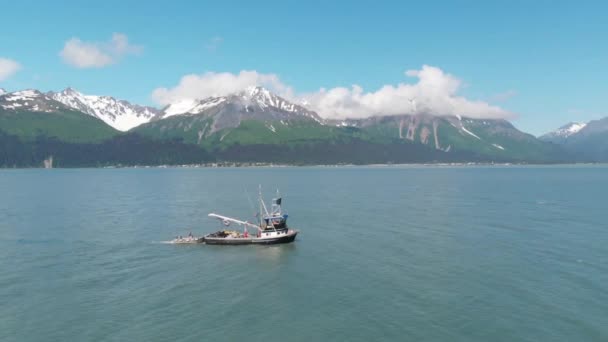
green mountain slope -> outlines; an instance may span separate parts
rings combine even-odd
[[[106,124],[102,121],[89,115],[76,111],[67,109],[63,109],[53,112],[44,112],[17,110],[8,111],[0,108],[0,131],[17,136],[25,140],[31,141],[39,136],[54,137],[67,142],[98,142],[110,138],[119,133],[119,132]]]
[[[335,148],[337,143],[344,152],[348,143],[369,146],[378,145],[378,149],[372,148],[363,148],[360,152],[364,157],[356,157],[357,160],[367,159],[371,162],[406,162],[413,145],[421,145],[430,156],[429,160],[444,161],[463,160],[464,155],[472,161],[521,162],[559,162],[564,155],[558,146],[539,141],[535,137],[521,132],[505,120],[478,120],[421,116],[383,117],[339,123],[335,122],[323,123],[311,120],[293,120],[288,122],[280,120],[243,120],[236,126],[213,131],[214,119],[203,115],[179,115],[173,117],[148,123],[133,131],[155,139],[179,139],[185,142],[195,144],[212,151],[233,151],[223,156],[243,156],[236,149],[246,150],[257,155],[255,159],[263,162],[264,148],[275,155],[283,153],[302,153],[304,145],[314,149],[323,154],[323,146]],[[381,161],[376,158],[383,147],[389,150],[403,149],[403,155],[391,154]]]
[[[0,130],[7,134],[16,136],[27,141],[31,141],[41,136],[52,137],[69,142],[98,142],[116,135],[118,131],[109,126],[99,119],[69,107],[36,90],[29,89],[0,95]]]
[[[156,139],[178,139],[214,151],[242,149],[246,146],[257,146],[252,150],[262,153],[262,145],[278,154],[273,145],[299,149],[301,145],[335,147],[336,143],[344,146],[350,143],[361,143],[367,146],[376,145],[411,151],[413,145],[423,145],[426,151],[441,151],[432,158],[454,159],[453,155],[466,156],[474,160],[525,162],[553,162],[562,160],[563,154],[559,147],[543,142],[528,134],[522,133],[505,120],[483,120],[421,113],[413,115],[378,116],[362,119],[348,120],[324,120],[315,113],[275,95],[264,89],[257,87],[237,94],[224,97],[215,97],[193,102],[186,106],[168,106],[160,120],[155,120],[135,128],[134,132]],[[392,156],[385,161],[402,160],[401,156]],[[365,158],[376,160],[377,151]],[[177,107],[190,108],[184,113],[180,113]],[[361,154],[372,151],[364,148]]]
[[[201,115],[180,115],[154,121],[137,127],[131,131],[153,138],[162,139],[180,139],[185,142],[199,145],[208,148],[221,148],[236,144],[242,145],[259,144],[285,144],[321,140],[331,140],[350,136],[346,129],[323,125],[313,120],[293,120],[289,121],[271,120],[242,120],[236,126],[216,130],[214,126],[214,119]]]
[[[567,159],[567,157],[562,149],[554,145],[539,140],[533,136],[522,132],[516,129],[512,124],[505,120],[482,120],[464,119],[463,127],[475,136],[467,133],[463,134],[461,128],[460,130],[451,125],[447,128],[445,124],[441,126],[440,134],[446,144],[453,146],[455,150],[462,150],[473,151],[481,155],[490,157],[494,156],[520,162],[559,162]],[[450,133],[444,133],[446,129]]]
[[[378,142],[389,142],[395,139],[409,141],[427,146],[450,153],[456,152],[474,154],[487,161],[542,162],[554,162],[562,160],[565,156],[562,149],[553,145],[540,141],[533,136],[520,131],[507,121],[503,120],[486,120],[451,117],[443,117],[427,115],[392,116],[378,117],[359,120],[333,121],[333,124],[355,127],[360,131],[360,135],[371,141]]]
[[[339,163],[480,162],[516,162],[547,163],[568,161],[571,157],[559,146],[541,141],[518,130],[506,120],[485,120],[427,114],[383,116],[352,120],[324,120],[314,112],[279,97],[262,88],[255,87],[233,95],[191,101],[168,107],[151,121],[130,130],[127,138],[101,120],[67,106],[35,90],[27,90],[0,95],[0,129],[6,144],[28,156],[22,165],[36,165],[42,159],[54,154],[55,161],[63,165],[110,165],[114,162],[129,165],[157,162],[168,164],[210,161],[274,162],[300,164]],[[4,165],[17,165],[11,162],[21,158],[4,147]]]
[[[17,136],[4,133],[0,131],[0,168],[25,167],[43,167],[43,161],[52,158],[54,167],[89,167],[151,165],[171,165],[194,164],[212,162],[216,159],[204,150],[194,145],[168,140],[164,141],[150,139],[131,133],[117,135],[107,140],[94,143],[68,142],[53,138],[40,136],[32,140],[24,140]]]

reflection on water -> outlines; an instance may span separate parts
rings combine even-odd
[[[262,246],[250,246],[255,249],[254,253],[256,262],[260,262],[269,263],[279,264],[283,258],[289,258],[295,251],[297,247],[298,239],[300,237],[296,237],[296,239],[293,243],[285,244]]]

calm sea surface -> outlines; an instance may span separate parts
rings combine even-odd
[[[608,341],[608,166],[496,167],[411,167],[154,169],[0,170],[0,341],[375,341]],[[219,229],[217,223],[205,216],[212,211],[251,220],[254,213],[248,197],[253,201],[259,183],[269,199],[278,186],[290,215],[290,225],[302,231],[294,244],[268,247],[179,246],[161,243],[178,235],[201,234]]]

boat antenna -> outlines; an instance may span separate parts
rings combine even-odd
[[[260,209],[260,213],[262,213],[262,209],[266,216],[270,216],[269,215],[268,211],[263,200],[261,189],[261,184],[259,187],[259,193]]]
[[[261,184],[259,184],[259,223],[261,228],[262,226],[263,220],[262,203],[263,203],[261,199],[262,198],[261,191]]]
[[[279,190],[277,187],[276,193],[276,197],[273,199],[271,211],[273,216],[277,214],[279,214],[280,215],[282,211],[281,208],[281,199]]]
[[[244,190],[247,196],[247,197],[250,207],[253,212],[255,211],[255,209],[253,203],[251,199],[251,197],[246,188],[244,186]],[[254,213],[254,216],[255,217],[257,217],[256,213]]]

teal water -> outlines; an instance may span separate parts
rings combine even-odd
[[[550,167],[356,167],[334,168],[6,170],[0,172],[0,341],[312,341],[329,340],[356,341],[608,341],[608,166],[554,166]],[[211,211],[250,219],[253,214],[245,189],[253,197],[259,183],[269,192],[280,186],[292,226],[302,230],[294,244],[266,247],[178,246],[160,243],[191,230],[197,235],[217,230],[217,224],[205,216]]]

